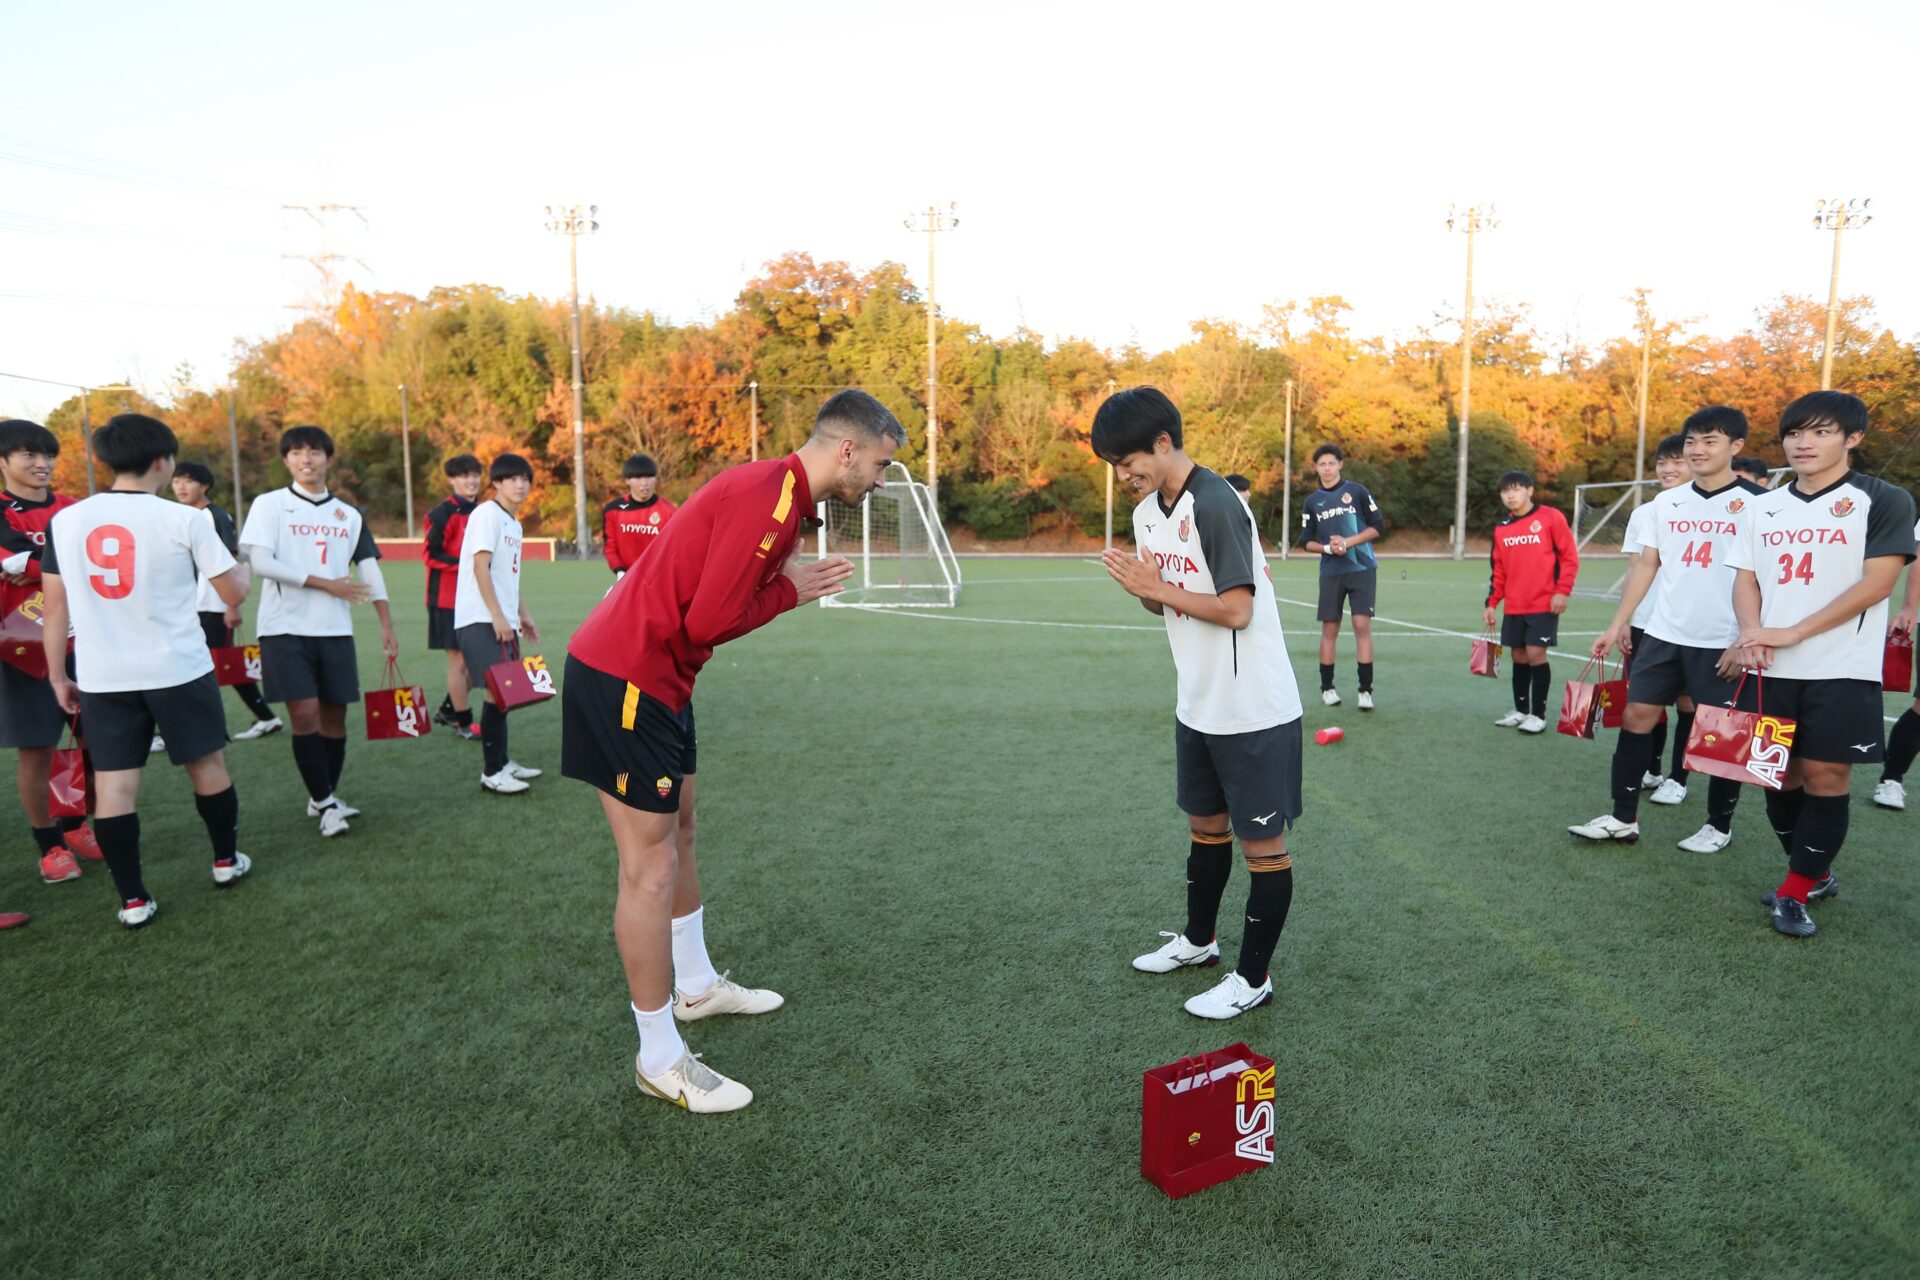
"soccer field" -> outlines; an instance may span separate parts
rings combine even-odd
[[[14,1275],[637,1276],[1900,1276],[1920,1270],[1919,814],[1876,810],[1861,769],[1836,900],[1814,904],[1817,938],[1779,937],[1756,898],[1778,883],[1784,859],[1749,788],[1727,852],[1692,856],[1673,846],[1704,822],[1704,786],[1679,809],[1644,808],[1640,845],[1595,848],[1564,829],[1605,809],[1610,744],[1494,729],[1509,683],[1466,675],[1485,565],[1386,561],[1380,570],[1377,713],[1356,714],[1350,634],[1340,648],[1341,709],[1316,702],[1313,562],[1273,564],[1310,731],[1339,723],[1344,742],[1306,749],[1306,811],[1293,840],[1298,894],[1274,961],[1275,1002],[1227,1025],[1192,1019],[1180,1005],[1224,970],[1145,977],[1127,964],[1184,919],[1185,826],[1173,803],[1173,672],[1162,627],[1085,559],[969,561],[961,608],[920,614],[806,608],[719,652],[699,684],[701,863],[715,963],[789,998],[778,1014],[697,1023],[690,1045],[758,1094],[744,1113],[701,1118],[641,1097],[632,1084],[635,1033],[611,937],[614,855],[591,791],[558,775],[558,704],[513,714],[514,758],[549,771],[524,798],[482,794],[477,747],[451,740],[366,744],[358,711],[341,794],[364,812],[344,838],[322,842],[307,818],[286,735],[230,748],[254,875],[229,893],[211,887],[204,835],[178,770],[150,770],[142,816],[156,924],[122,932],[103,867],[73,885],[42,886],[18,812],[7,828],[0,908],[32,910],[33,924],[5,934],[3,1272]],[[1176,1203],[1138,1173],[1141,1070],[1242,1039],[1278,1062],[1277,1163]],[[530,564],[525,588],[552,663],[608,581],[603,567]],[[442,692],[443,663],[425,652],[419,565],[390,566],[408,678]],[[1612,606],[1577,599],[1561,647],[1582,650]],[[1237,867],[1220,918],[1231,963],[1247,878]],[[362,681],[379,682],[370,615],[361,628]],[[1558,656],[1551,713],[1579,662]],[[1618,576],[1612,560],[1583,575],[1595,587]]]

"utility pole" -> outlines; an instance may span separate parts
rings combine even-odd
[[[1291,523],[1291,486],[1293,479],[1292,462],[1294,391],[1294,379],[1288,378],[1285,382],[1285,416],[1283,456],[1283,508],[1282,537],[1280,541],[1280,553],[1283,561],[1288,559],[1293,533]]]
[[[89,395],[92,390],[135,390],[127,384],[110,384],[97,387],[80,386],[76,388],[81,392],[81,431],[83,450],[85,456],[88,492],[90,496],[96,492],[96,482],[95,461],[91,438]]]
[[[758,384],[755,380],[749,382],[750,400],[750,461],[758,461]]]
[[[1499,225],[1492,205],[1457,210],[1450,207],[1447,222],[1448,230],[1464,232],[1467,237],[1466,276],[1461,358],[1462,368],[1459,420],[1458,466],[1456,484],[1455,523],[1452,552],[1455,560],[1464,560],[1468,482],[1470,398],[1473,326],[1473,271],[1475,238],[1478,233],[1492,230]]]
[[[244,520],[244,501],[242,488],[240,452],[237,428],[237,387],[230,386],[228,400],[230,437],[230,450],[233,486],[233,500],[236,517]]]
[[[548,205],[546,209],[547,229],[568,237],[571,287],[571,357],[573,404],[574,472],[577,556],[583,561],[591,557],[586,494],[587,477],[584,438],[584,400],[577,262],[577,242],[580,235],[597,231],[597,205],[589,205],[583,215],[580,206]]]
[[[1831,375],[1838,309],[1838,288],[1842,236],[1845,230],[1863,228],[1873,220],[1868,210],[1871,203],[1869,199],[1839,200],[1817,200],[1813,225],[1816,230],[1831,230],[1833,234],[1833,251],[1822,361],[1821,390],[1831,389]]]
[[[318,292],[310,302],[290,305],[294,308],[323,313],[335,304],[338,294],[338,275],[334,264],[353,261],[370,274],[372,269],[363,256],[333,250],[333,243],[337,234],[334,225],[336,219],[344,221],[343,214],[358,219],[362,234],[369,225],[363,206],[330,202],[310,204],[282,203],[281,210],[306,215],[319,229],[320,242],[311,252],[282,253],[282,259],[306,262],[316,272]]]
[[[936,515],[938,508],[937,310],[935,288],[935,248],[937,233],[957,228],[957,202],[951,202],[945,211],[932,204],[926,210],[909,216],[903,223],[910,230],[925,230],[928,237],[928,265],[926,297],[928,376],[927,412],[927,484]]]
[[[1113,515],[1115,478],[1113,465],[1109,462],[1106,477],[1105,513],[1105,548],[1110,551],[1113,546]],[[1107,385],[1108,399],[1116,392],[1117,384],[1115,379],[1109,378]]]
[[[399,387],[402,427],[403,470],[406,528],[409,540],[414,536],[414,511],[413,474],[411,469],[408,388],[404,382]]]
[[[1650,373],[1650,359],[1653,330],[1652,316],[1646,290],[1637,290],[1635,299],[1642,330],[1642,346],[1638,393],[1637,419],[1638,423],[1632,507],[1636,508],[1641,505],[1645,470],[1647,413]]]

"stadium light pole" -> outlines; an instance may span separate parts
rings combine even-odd
[[[928,236],[927,311],[927,349],[928,371],[927,417],[927,485],[934,512],[938,513],[937,308],[935,289],[935,248],[938,232],[957,229],[957,202],[951,202],[945,211],[934,205],[905,219],[904,226],[910,230],[924,230]]]
[[[587,560],[591,553],[586,494],[587,479],[584,440],[584,399],[577,261],[577,244],[579,236],[597,231],[597,205],[588,205],[583,213],[580,206],[550,205],[546,207],[547,229],[567,237],[569,245],[571,320],[570,338],[573,405],[574,463],[577,559]]]
[[[228,398],[230,442],[230,452],[233,486],[233,500],[236,514],[244,511],[244,501],[242,489],[240,452],[237,425],[237,386],[230,386]]]
[[[749,382],[750,400],[750,461],[758,461],[758,384],[755,380]]]
[[[1651,310],[1647,300],[1647,290],[1638,290],[1635,298],[1642,330],[1642,344],[1637,413],[1638,424],[1633,496],[1632,507],[1641,506],[1646,452],[1647,414],[1650,373],[1650,358],[1653,327]]]
[[[1459,436],[1453,549],[1453,560],[1463,560],[1465,550],[1468,477],[1470,400],[1473,324],[1473,271],[1475,239],[1478,233],[1493,230],[1498,224],[1493,205],[1473,206],[1461,210],[1450,207],[1447,222],[1448,230],[1463,232],[1467,238],[1465,301],[1464,305],[1461,361],[1462,373],[1459,418]]]
[[[1831,389],[1831,375],[1838,309],[1838,284],[1841,256],[1842,237],[1845,230],[1863,228],[1873,220],[1868,210],[1871,203],[1869,199],[1839,200],[1817,200],[1813,225],[1816,230],[1831,230],[1833,234],[1833,250],[1822,362],[1821,390]]]
[[[408,407],[408,387],[404,382],[398,385],[400,399],[403,455],[403,476],[405,500],[405,514],[407,535],[410,540],[414,537],[414,500],[410,450],[410,429]]]
[[[1294,379],[1288,378],[1285,382],[1285,420],[1283,458],[1283,516],[1280,552],[1283,561],[1288,559],[1292,534],[1291,525],[1291,500],[1294,387]]]

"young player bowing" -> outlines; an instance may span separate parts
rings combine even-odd
[[[721,1013],[764,1014],[783,1005],[778,993],[741,987],[714,969],[704,942],[704,913],[694,852],[696,739],[691,701],[695,680],[717,646],[752,632],[785,611],[839,590],[853,566],[845,557],[788,565],[816,501],[829,497],[856,506],[875,490],[905,432],[884,405],[864,392],[848,389],[822,405],[809,440],[791,456],[731,468],[698,489],[647,553],[597,605],[570,642],[562,690],[562,773],[596,788],[620,859],[614,926],[639,1036],[635,1081],[641,1092],[701,1113],[738,1110],[753,1101],[751,1090],[697,1060],[674,1025]]]
[[[1729,555],[1736,572],[1733,599],[1740,634],[1722,674],[1734,676],[1743,668],[1764,672],[1764,681],[1748,680],[1741,707],[1797,721],[1781,790],[1766,791],[1767,815],[1790,860],[1788,873],[1773,894],[1765,896],[1777,932],[1803,938],[1817,931],[1806,903],[1837,891],[1831,868],[1847,836],[1852,766],[1879,762],[1883,756],[1881,680],[1890,596],[1904,566],[1915,558],[1915,504],[1906,491],[1851,470],[1851,451],[1862,442],[1870,424],[1865,402],[1844,392],[1820,391],[1798,398],[1784,410],[1778,429],[1794,480],[1755,499],[1751,519]]]
[[[1176,802],[1188,818],[1187,917],[1184,928],[1159,949],[1132,961],[1138,971],[1160,973],[1219,962],[1215,919],[1230,875],[1233,839],[1238,835],[1251,878],[1238,966],[1213,988],[1184,1002],[1188,1012],[1207,1019],[1230,1019],[1273,998],[1269,964],[1291,906],[1293,882],[1286,832],[1301,813],[1301,701],[1287,655],[1272,585],[1248,507],[1219,475],[1192,462],[1183,449],[1183,423],[1175,405],[1155,387],[1119,391],[1100,405],[1092,427],[1092,446],[1142,498],[1132,517],[1137,556],[1113,549],[1102,554],[1110,577],[1164,622],[1178,678],[1175,714]]]
[[[117,918],[129,929],[148,924],[158,907],[143,881],[137,800],[153,734],[163,734],[169,759],[185,768],[213,848],[215,885],[228,886],[249,872],[251,860],[237,849],[238,798],[224,763],[225,716],[212,658],[195,609],[202,577],[227,606],[246,598],[231,556],[206,512],[156,496],[172,475],[179,444],[170,429],[151,417],[122,413],[93,433],[93,454],[114,473],[114,485],[55,516],[42,568],[47,598],[45,631],[54,691],[65,711],[83,715],[94,769],[95,833],[122,902]],[[62,663],[69,621],[74,634],[78,684],[67,679]]]
[[[1612,623],[1592,644],[1592,655],[1601,659],[1617,647],[1633,654],[1628,699],[1612,762],[1612,811],[1569,829],[1572,834],[1594,841],[1638,841],[1638,805],[1651,749],[1651,735],[1663,707],[1685,696],[1697,704],[1730,704],[1736,687],[1720,672],[1737,630],[1732,604],[1733,572],[1728,559],[1763,490],[1732,471],[1732,461],[1745,445],[1749,427],[1744,414],[1729,406],[1712,406],[1693,413],[1682,426],[1691,484],[1664,490],[1647,505],[1651,512],[1640,535],[1643,547],[1630,570]],[[1708,781],[1708,823],[1678,846],[1689,852],[1715,852],[1728,846],[1741,783],[1716,776]],[[1630,629],[1637,610],[1646,599],[1653,601],[1643,640],[1636,642]]]
[[[485,673],[492,665],[520,658],[519,634],[537,641],[540,633],[522,601],[520,571],[523,533],[516,514],[530,492],[534,474],[527,459],[511,453],[494,458],[489,470],[495,497],[475,507],[466,524],[460,555],[454,614],[454,634],[466,671]],[[528,791],[528,780],[541,776],[542,770],[519,765],[508,757],[508,715],[489,700],[483,706],[479,723],[484,755],[480,786],[499,795]]]

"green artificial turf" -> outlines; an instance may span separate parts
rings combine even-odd
[[[513,714],[513,756],[549,771],[523,798],[481,793],[477,748],[438,730],[425,742],[364,743],[359,712],[341,793],[365,812],[338,841],[315,834],[284,735],[231,747],[253,876],[230,892],[210,886],[205,839],[178,771],[151,770],[142,815],[157,922],[138,934],[117,928],[108,876],[43,887],[19,816],[6,829],[0,905],[37,918],[0,938],[6,981],[0,1271],[10,1275],[631,1276],[1901,1276],[1920,1270],[1917,816],[1873,809],[1862,769],[1837,900],[1814,905],[1816,939],[1779,938],[1755,898],[1778,882],[1783,858],[1750,789],[1726,853],[1688,856],[1672,846],[1703,822],[1703,787],[1681,809],[1646,808],[1638,847],[1589,847],[1564,829],[1605,809],[1608,744],[1495,730],[1509,685],[1467,676],[1467,641],[1405,625],[1475,632],[1484,567],[1388,560],[1381,569],[1377,713],[1354,712],[1351,639],[1342,638],[1342,709],[1317,704],[1311,608],[1282,606],[1312,728],[1341,724],[1345,742],[1306,750],[1306,811],[1293,840],[1298,894],[1274,964],[1275,1002],[1229,1025],[1200,1023],[1180,1003],[1225,970],[1144,977],[1127,964],[1183,921],[1184,826],[1172,799],[1172,667],[1159,625],[1085,560],[969,561],[962,608],[926,616],[804,609],[721,651],[699,684],[702,874],[717,965],[789,997],[776,1015],[699,1023],[689,1041],[758,1094],[743,1114],[693,1117],[634,1091],[634,1030],[612,940],[613,854],[592,793],[558,775],[558,704]],[[1140,1071],[1241,1038],[1278,1062],[1277,1164],[1175,1203],[1139,1177]],[[525,585],[551,655],[606,587],[599,567],[530,564]],[[392,567],[408,674],[438,700],[444,671],[423,646],[419,566]],[[1311,603],[1313,564],[1274,564],[1281,597]],[[1230,963],[1247,880],[1237,869],[1221,917]],[[1566,630],[1597,631],[1609,606],[1579,600]],[[365,627],[362,679],[379,675]]]

